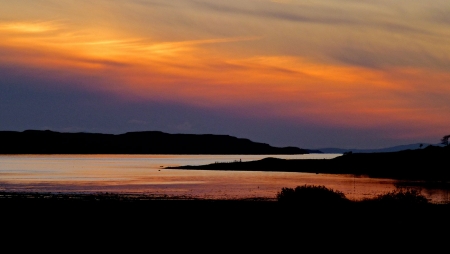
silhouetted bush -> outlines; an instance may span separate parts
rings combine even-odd
[[[306,185],[302,186],[298,186],[294,189],[290,188],[282,188],[281,192],[277,193],[277,199],[279,202],[305,204],[330,204],[341,203],[349,201],[342,192],[327,188],[325,186]]]
[[[402,205],[419,205],[428,204],[429,202],[427,198],[421,194],[419,190],[415,189],[399,189],[392,191],[385,194],[378,195],[376,198],[364,201],[369,202],[375,202],[383,204]]]

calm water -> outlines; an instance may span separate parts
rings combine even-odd
[[[356,178],[350,175],[336,175],[301,173],[267,172],[206,171],[165,169],[162,167],[185,165],[198,165],[219,162],[231,162],[237,160],[247,161],[271,157],[290,159],[332,159],[340,154],[310,154],[308,155],[282,155],[278,156],[268,155],[0,155],[0,191],[21,191],[65,193],[98,193],[102,192],[132,194],[144,194],[157,197],[162,196],[180,196],[196,198],[221,199],[244,198],[275,198],[277,193],[284,187],[293,188],[303,184],[321,185],[341,191],[349,198],[354,200],[372,197],[396,189],[396,181],[390,179]],[[434,202],[449,202],[448,190],[422,188],[422,193]]]

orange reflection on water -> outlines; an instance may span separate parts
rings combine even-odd
[[[284,187],[294,188],[300,185],[323,185],[333,189],[341,191],[349,198],[355,200],[372,197],[396,189],[394,180],[357,177],[346,175],[336,175],[301,173],[271,172],[217,171],[173,170],[163,168],[167,166],[208,164],[218,161],[224,162],[238,160],[255,160],[268,156],[216,155],[45,155],[18,155],[16,156],[0,156],[0,190],[7,191],[55,192],[70,193],[94,193],[103,192],[129,194],[144,194],[152,196],[181,196],[195,198],[221,199],[262,198],[275,199],[277,193]],[[435,202],[448,201],[448,193],[444,190],[425,190],[421,191]],[[317,155],[278,156],[282,158],[332,158],[338,155],[315,154]]]

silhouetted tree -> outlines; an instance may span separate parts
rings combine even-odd
[[[442,145],[448,146],[449,145],[449,141],[450,135],[448,135],[444,136],[441,140],[441,144],[444,144]]]

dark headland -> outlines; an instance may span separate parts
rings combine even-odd
[[[189,165],[177,167],[169,167],[174,169],[207,170],[264,171],[296,172],[338,174],[346,174],[363,175],[371,177],[383,178],[436,181],[446,181],[450,180],[450,146],[445,147],[429,146],[425,148],[414,150],[406,150],[398,152],[380,153],[350,153],[331,159],[290,159],[266,158],[261,160],[244,162],[217,163],[206,165]]]
[[[202,135],[188,134],[172,134],[156,131],[132,132],[116,135],[112,134],[90,133],[65,133],[50,131],[27,130],[22,132],[8,131],[0,131],[0,137],[1,143],[0,150],[0,154],[307,154],[311,152],[321,152],[293,147],[274,147],[264,143],[254,142],[248,139],[238,138],[226,135],[218,135],[206,134]]]

